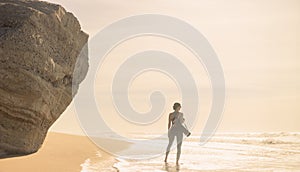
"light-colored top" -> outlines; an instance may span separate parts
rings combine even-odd
[[[181,112],[177,112],[175,111],[171,114],[173,114],[173,117],[172,124],[176,126],[178,125],[182,125],[182,123],[183,123],[185,119],[183,117],[183,113]]]

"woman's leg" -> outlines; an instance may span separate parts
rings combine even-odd
[[[175,135],[171,132],[169,133],[168,134],[169,142],[167,147],[165,159],[164,161],[167,162],[168,154],[169,156],[170,149],[174,141]]]
[[[178,166],[179,162],[179,161],[181,153],[181,149],[183,138],[183,134],[184,133],[180,132],[176,134],[177,142],[177,152],[176,163]]]

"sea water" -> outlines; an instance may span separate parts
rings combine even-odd
[[[171,151],[168,159],[168,163],[164,163],[164,154],[162,154],[153,158],[142,158],[134,160],[117,158],[118,162],[114,164],[114,168],[122,172],[155,171],[159,172],[168,171],[180,171],[184,172],[197,171],[256,171],[260,172],[265,171],[300,171],[300,133],[296,132],[273,132],[271,133],[217,133],[213,135],[209,141],[202,145],[200,145],[200,135],[193,135],[184,139],[182,146],[182,151],[179,165],[175,165],[176,155],[176,146]],[[151,140],[154,136],[142,134],[140,137]],[[85,168],[88,169],[96,169],[91,166]],[[98,171],[105,171],[105,169],[98,169]],[[175,138],[174,144],[176,144],[176,140]],[[134,145],[131,149],[135,149]]]

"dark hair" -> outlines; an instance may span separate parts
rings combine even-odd
[[[180,103],[176,103],[178,102],[174,103],[173,108],[175,111],[177,107],[181,107]]]

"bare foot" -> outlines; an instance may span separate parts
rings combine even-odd
[[[176,164],[176,171],[179,171],[180,169],[180,165],[178,164]]]

